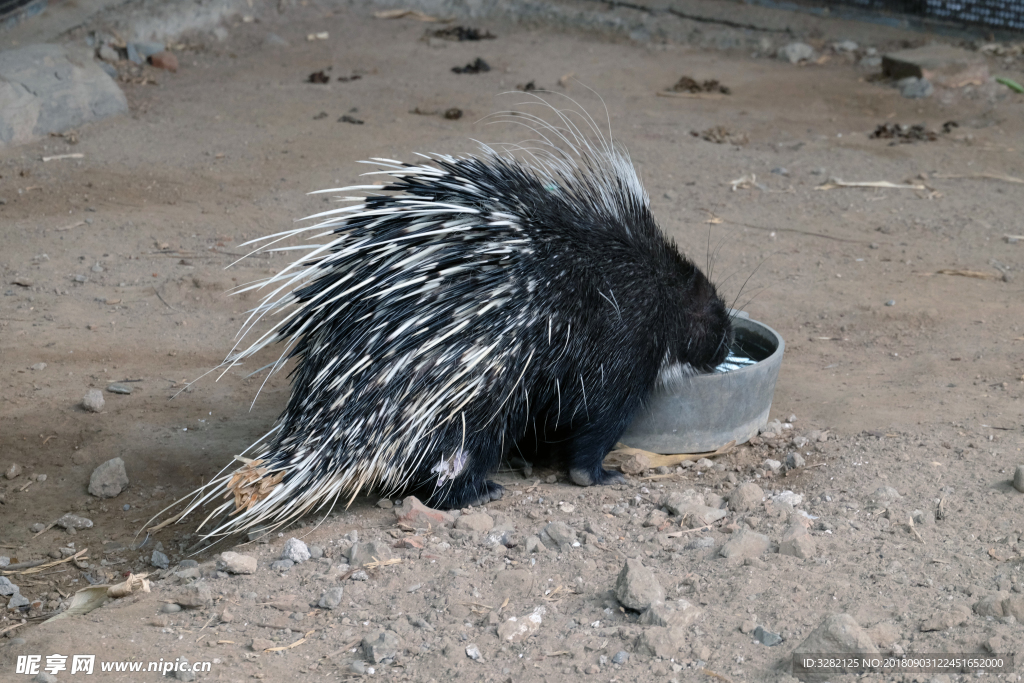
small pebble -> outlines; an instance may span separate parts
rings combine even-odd
[[[295,563],[301,563],[311,558],[310,552],[307,546],[302,540],[292,537],[287,540],[283,549],[281,556],[282,560],[290,560]]]
[[[13,479],[20,475],[22,471],[22,467],[16,463],[12,463],[5,471],[4,476],[9,480]]]
[[[469,658],[475,660],[479,660],[482,656],[478,647],[474,644],[470,644],[470,645],[466,647],[466,653]]]
[[[175,603],[165,603],[161,608],[160,612],[167,613],[176,613],[181,611],[182,607]]]
[[[283,559],[275,561],[271,565],[271,569],[278,571],[286,571],[294,566],[295,563],[289,559]]]
[[[1024,492],[1024,465],[1018,465],[1015,470],[1013,480],[1013,484],[1014,488],[1020,492]]]
[[[167,555],[160,551],[154,550],[152,553],[150,561],[151,565],[161,569],[169,569],[170,561]]]
[[[628,652],[619,650],[612,658],[612,663],[617,664],[622,664],[627,662],[629,658],[630,654]]]
[[[46,369],[47,364],[43,362],[40,362],[30,366],[30,369],[34,371],[41,371]]]
[[[885,306],[891,307],[896,305],[896,301],[893,299],[891,299],[885,302]]]
[[[37,474],[34,479],[38,482],[44,482],[48,479],[46,474]]]
[[[105,403],[101,391],[97,389],[90,389],[85,395],[81,402],[82,407],[91,412],[98,413],[102,411]]]
[[[107,386],[107,391],[111,393],[119,394],[128,395],[132,393],[132,387],[126,384],[118,383],[113,383]]]

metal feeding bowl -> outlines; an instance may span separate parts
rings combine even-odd
[[[735,339],[732,354],[748,358],[755,363],[723,372],[686,377],[667,388],[661,385],[653,391],[645,405],[620,439],[626,445],[662,454],[695,453],[713,451],[731,442],[744,443],[757,433],[767,422],[784,350],[784,340],[775,330],[759,322],[749,319],[745,313],[738,313],[733,320]]]

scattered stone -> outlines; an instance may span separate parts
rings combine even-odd
[[[755,532],[747,528],[742,528],[737,532],[725,543],[720,551],[720,555],[728,559],[742,560],[759,556],[769,549],[769,540],[767,536]]]
[[[620,469],[623,473],[631,475],[638,475],[650,468],[651,464],[649,457],[641,453],[633,452],[620,464]]]
[[[474,513],[462,515],[455,521],[455,528],[463,530],[474,531],[485,533],[491,530],[494,525],[494,519],[484,512],[478,513]]]
[[[8,596],[20,592],[20,587],[14,584],[6,577],[0,576],[0,596]]]
[[[643,527],[653,527],[658,528],[668,521],[668,515],[663,510],[657,509],[652,509],[643,523]]]
[[[339,586],[327,589],[321,596],[318,602],[319,607],[332,610],[337,609],[341,604],[343,593],[343,588]]]
[[[973,612],[983,617],[995,617],[1000,618],[1004,616],[1004,612],[1002,604],[1003,600],[1007,598],[1008,594],[1004,592],[998,592],[984,597],[973,605]]]
[[[173,73],[177,71],[179,67],[178,59],[174,53],[167,51],[162,51],[149,56],[149,62],[153,67],[167,70]]]
[[[45,474],[38,474],[34,476],[36,481],[41,483],[46,481],[47,479],[47,475]]]
[[[627,559],[617,579],[615,589],[616,597],[621,604],[629,609],[641,612],[649,608],[652,603],[664,601],[665,595],[664,590],[651,571],[647,568],[637,559]]]
[[[105,403],[101,390],[96,389],[89,389],[81,401],[82,407],[91,412],[98,413],[103,410]]]
[[[902,96],[907,98],[916,99],[929,97],[933,94],[934,88],[931,82],[927,79],[912,77],[909,77],[898,80],[896,84],[899,89]]]
[[[292,537],[287,540],[282,551],[281,559],[288,560],[298,564],[310,559],[311,555],[307,546],[302,540]]]
[[[714,547],[716,543],[714,538],[710,536],[703,536],[687,543],[684,547],[685,549],[694,550],[706,550]]]
[[[152,553],[150,561],[151,565],[161,569],[169,569],[170,561],[166,554],[155,549]]]
[[[753,635],[754,639],[766,646],[771,647],[778,645],[783,641],[782,637],[778,634],[766,630],[761,626],[757,626],[753,631]]]
[[[30,366],[30,370],[35,371],[41,371],[46,369],[47,365],[45,362],[40,362]]]
[[[6,479],[11,480],[19,476],[22,472],[22,467],[16,463],[12,463],[5,471],[4,475]]]
[[[177,604],[187,608],[196,608],[205,607],[212,604],[213,598],[210,588],[203,583],[197,582],[180,589],[174,599]]]
[[[545,548],[544,544],[538,536],[528,536],[525,542],[525,549],[528,555],[534,553],[540,550],[544,550]]]
[[[617,664],[623,664],[627,662],[630,656],[628,652],[620,650],[612,658],[612,663]]]
[[[160,610],[163,613],[176,613],[182,611],[182,606],[176,603],[165,603]]]
[[[867,507],[883,508],[887,507],[891,504],[900,500],[901,496],[897,490],[891,487],[883,486],[874,490],[867,499],[865,503]]]
[[[369,580],[369,577],[366,571],[360,570],[352,574],[350,578],[354,581],[364,582]]]
[[[391,509],[395,506],[392,500],[385,498],[383,498],[377,501],[377,507],[384,509]]]
[[[799,523],[793,523],[784,533],[779,548],[779,554],[796,557],[802,559],[808,559],[816,556],[816,543],[814,539],[803,525]]]
[[[546,613],[546,608],[541,606],[534,609],[532,613],[523,617],[511,617],[503,624],[498,627],[498,636],[501,640],[511,642],[521,640],[528,637],[534,633],[541,627],[543,615]]]
[[[700,617],[702,610],[685,599],[681,599],[674,603],[669,603],[656,602],[651,604],[640,616],[638,623],[646,625],[685,629]]]
[[[275,571],[286,571],[290,569],[295,565],[294,561],[287,559],[281,559],[271,563],[271,569]]]
[[[562,544],[567,544],[571,545],[577,542],[577,536],[575,531],[565,523],[560,521],[556,521],[548,524],[544,530],[548,535],[560,548]]]
[[[729,509],[735,512],[747,512],[760,508],[764,499],[764,492],[759,486],[753,483],[744,483],[735,488],[729,496]]]
[[[799,42],[794,42],[778,49],[777,58],[783,61],[787,61],[792,64],[796,64],[802,61],[808,61],[814,59],[815,53],[814,48],[805,43]]]
[[[322,547],[313,545],[315,546],[309,546],[309,551],[311,559],[316,560],[321,559],[324,555],[324,551]]]
[[[71,46],[38,43],[0,53],[0,145],[17,145],[54,133],[64,132],[88,122],[128,111],[126,98],[117,85],[92,57],[92,53]]]
[[[797,469],[805,466],[806,462],[803,456],[797,452],[791,452],[787,454],[785,463],[788,469]]]
[[[466,655],[473,660],[480,660],[482,656],[479,649],[477,645],[471,644],[465,648]]]
[[[255,573],[257,569],[257,558],[252,556],[230,551],[224,551],[217,562],[217,569],[232,574],[241,574],[246,575]]]
[[[257,652],[261,652],[277,646],[277,643],[271,640],[263,638],[253,638],[250,644],[251,649]]]
[[[111,393],[126,395],[130,395],[133,391],[131,386],[126,384],[120,383],[113,383],[107,386],[106,390]]]
[[[1018,465],[1015,469],[1013,480],[1013,487],[1020,492],[1024,492],[1024,465]]]
[[[867,632],[848,614],[835,614],[827,616],[820,625],[799,645],[794,649],[794,654],[815,654],[826,653],[840,657],[844,655],[878,654],[878,651]],[[844,669],[843,672],[853,672],[853,670]]]
[[[963,605],[956,605],[953,610],[938,612],[921,624],[920,629],[923,632],[944,631],[967,623],[971,617],[971,609]]]
[[[65,529],[74,529],[78,530],[91,528],[93,524],[92,520],[71,513],[67,513],[54,522],[56,525]]]
[[[911,77],[929,81],[945,87],[956,88],[968,85],[981,85],[988,81],[989,73],[984,55],[948,45],[934,44],[922,47],[897,51],[882,56],[882,74],[894,80],[898,80]]]
[[[401,641],[398,635],[394,631],[387,630],[379,632],[375,637],[367,636],[362,639],[362,646],[364,654],[368,659],[375,663],[379,663],[386,659],[394,659],[398,652],[401,645]]]
[[[767,469],[774,473],[778,473],[782,467],[782,463],[780,461],[773,459],[765,459],[763,463],[766,469]]]
[[[887,622],[880,622],[867,631],[875,645],[881,649],[888,650],[901,639],[901,634],[895,625]]]
[[[120,61],[120,56],[117,50],[108,44],[103,42],[97,50],[97,56],[102,60],[111,64],[115,64]]]
[[[403,501],[401,506],[395,509],[396,518],[399,523],[415,527],[451,527],[455,520],[450,513],[428,507],[414,496],[408,496]]]
[[[11,597],[8,604],[8,609],[18,609],[22,607],[30,605],[31,601],[19,592],[15,592]]]
[[[350,549],[348,554],[349,562],[352,566],[364,566],[374,562],[389,560],[392,556],[390,547],[385,543],[381,541],[372,541],[367,543],[354,543]]]
[[[771,497],[771,500],[775,503],[787,506],[791,508],[795,508],[803,502],[803,496],[794,492],[789,490],[785,490]]]
[[[46,528],[46,525],[40,523],[36,523],[30,526],[30,530],[34,533],[38,534],[43,532]]]
[[[124,461],[119,457],[115,457],[98,466],[92,473],[88,489],[89,493],[99,498],[114,498],[128,487],[129,481],[125,469]]]
[[[666,660],[673,658],[685,644],[685,631],[675,628],[655,626],[646,629],[637,640],[637,650]]]

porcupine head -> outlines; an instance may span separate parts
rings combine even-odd
[[[346,205],[312,216],[313,224],[264,238],[264,248],[307,233],[328,240],[311,245],[304,256],[273,277],[249,287],[268,292],[243,329],[243,337],[261,319],[272,320],[272,328],[224,361],[228,368],[276,342],[283,349],[271,372],[293,358],[291,397],[272,430],[241,456],[243,467],[222,474],[195,493],[181,517],[210,501],[221,500],[203,523],[220,518],[209,536],[236,533],[257,525],[279,526],[303,515],[349,504],[360,492],[387,495],[415,494],[434,507],[458,508],[500,498],[503,488],[487,478],[503,457],[514,455],[564,468],[576,484],[590,485],[621,481],[621,475],[602,469],[603,460],[658,382],[712,369],[726,358],[732,335],[728,311],[710,280],[667,239],[654,221],[646,194],[627,155],[601,134],[593,120],[553,109],[556,124],[526,113],[513,118],[538,134],[540,141],[511,147],[485,146],[472,156],[426,155],[416,164],[375,158],[382,183],[337,189]]]

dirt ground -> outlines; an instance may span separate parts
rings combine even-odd
[[[788,680],[791,652],[830,614],[849,613],[884,652],[1013,653],[1024,644],[1011,604],[1024,589],[1021,496],[1009,483],[1022,457],[1024,239],[1020,221],[1024,98],[990,82],[912,101],[818,39],[825,61],[800,67],[748,53],[711,52],[681,45],[644,45],[481,21],[498,38],[479,42],[427,42],[428,25],[411,18],[379,21],[365,7],[327,12],[311,6],[256,12],[256,22],[231,24],[225,40],[195,35],[176,48],[182,68],[175,74],[146,67],[124,86],[132,113],[80,128],[76,136],[0,150],[0,292],[0,466],[21,465],[19,477],[0,479],[0,553],[16,564],[88,549],[87,560],[8,577],[34,605],[0,615],[0,680],[30,680],[15,672],[18,655],[96,654],[98,661],[210,661],[198,680],[229,681],[374,676],[413,681],[698,680]],[[367,157],[413,160],[415,152],[471,153],[477,141],[515,141],[523,132],[480,121],[524,98],[501,93],[529,83],[573,98],[600,118],[604,101],[615,138],[629,149],[663,229],[700,263],[715,250],[714,278],[728,298],[781,333],[788,344],[771,415],[793,425],[699,466],[635,476],[624,486],[583,490],[556,472],[500,473],[508,493],[485,512],[506,535],[501,545],[481,530],[431,528],[419,548],[374,497],[236,550],[258,558],[256,574],[217,573],[215,548],[179,577],[196,519],[137,537],[147,520],[210,477],[269,428],[289,395],[285,375],[249,378],[241,368],[185,386],[221,362],[255,297],[225,291],[284,267],[287,254],[237,260],[245,242],[329,206],[307,191],[356,183]],[[626,558],[641,558],[680,612],[686,601],[701,614],[676,631],[642,624],[614,598],[616,579]],[[718,508],[744,482],[758,483],[767,499],[707,527],[651,512],[690,488]],[[128,571],[151,572],[153,591],[122,599],[82,617],[37,625],[83,585],[119,582]],[[86,493],[92,470],[114,456],[124,459],[131,484],[119,497],[102,501]],[[355,540],[410,546],[389,551],[398,562],[349,578],[346,553]],[[721,97],[658,97],[682,76],[720,80],[732,93]],[[743,528],[768,536],[768,552],[727,560],[719,550]],[[868,136],[883,123],[924,124],[936,139],[903,144]],[[269,568],[293,535],[323,553],[284,572]],[[547,608],[537,634],[514,642],[500,640],[496,626]],[[803,510],[815,548],[803,558],[777,552]],[[160,611],[199,575],[211,594],[193,609]],[[554,522],[564,522],[581,542],[536,547],[528,541]],[[918,184],[924,189],[827,188],[831,179]],[[34,533],[69,511],[95,523],[71,536],[58,527]],[[385,631],[399,643],[376,664],[367,644]],[[104,391],[105,409],[91,414],[79,404],[90,387]],[[991,61],[992,72],[1022,80],[1024,62]],[[96,681],[156,681],[159,674],[102,673]],[[802,454],[806,466],[776,472],[763,462]],[[324,590],[345,589],[336,610],[316,607]],[[479,56],[493,67],[485,74],[452,73]],[[755,624],[783,639],[771,648],[752,638]],[[155,548],[170,556],[169,571],[149,566]],[[934,680],[934,674],[905,674],[865,680]],[[309,74],[329,68],[330,84],[309,84]],[[788,490],[803,497],[794,507],[772,496]],[[700,134],[717,126],[727,134],[720,144]],[[130,396],[105,390],[113,381],[132,387]],[[44,162],[41,157],[70,153],[85,157]]]

